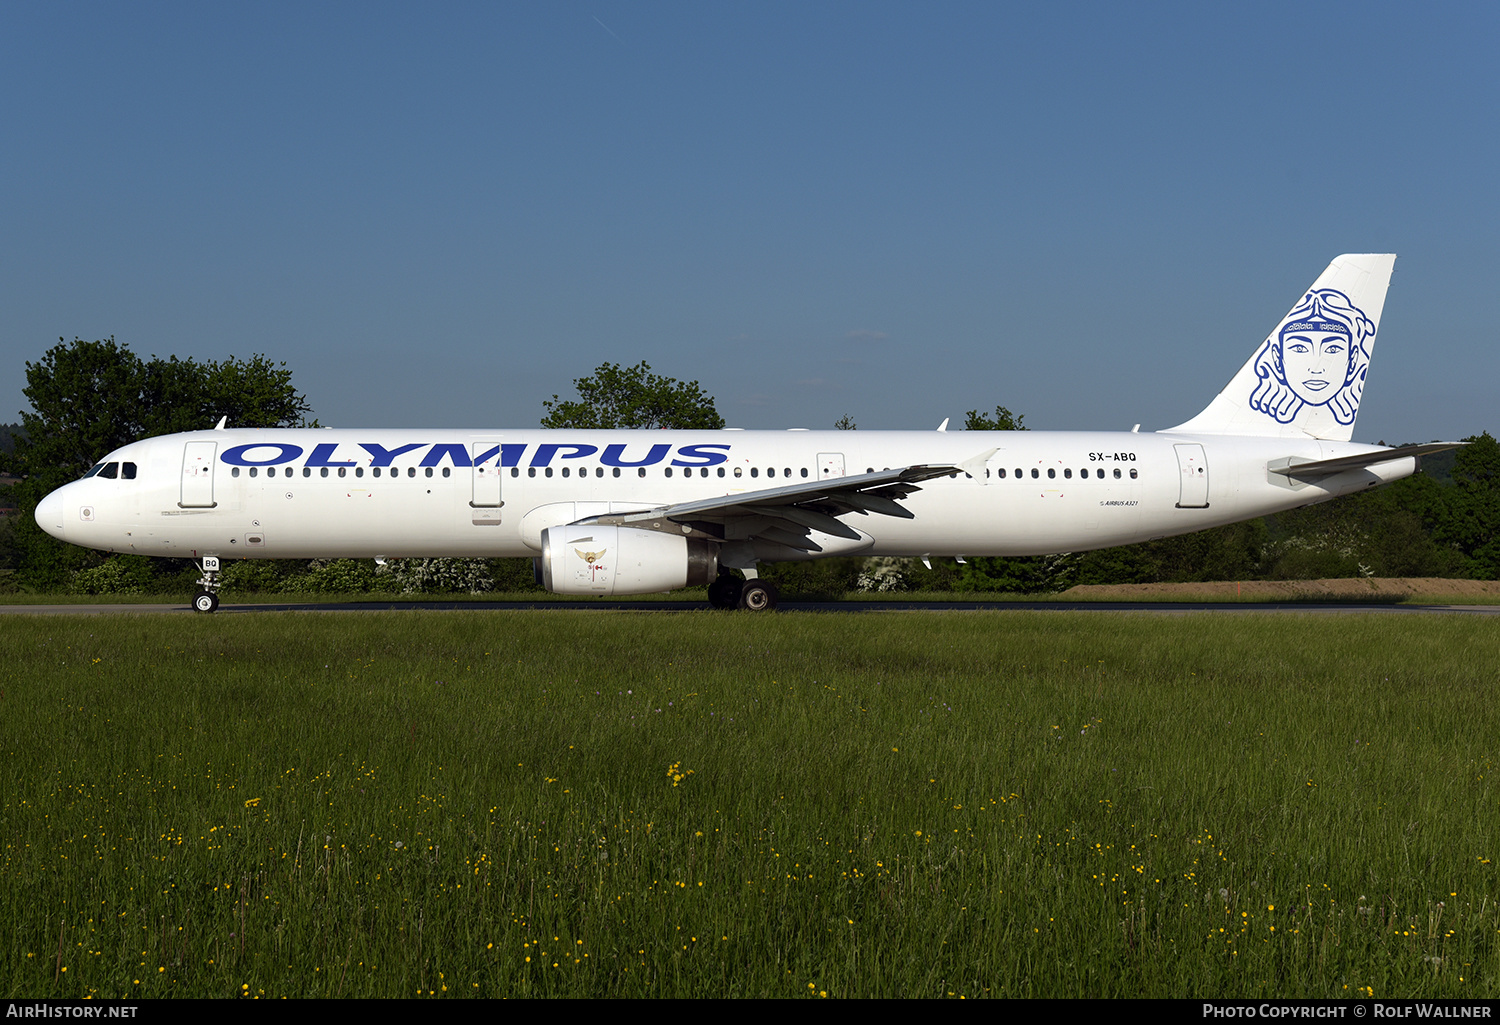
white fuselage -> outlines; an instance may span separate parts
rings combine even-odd
[[[1303,484],[1267,471],[1278,458],[1317,460],[1381,450],[1347,442],[1217,435],[1070,432],[285,430],[209,430],[143,440],[112,452],[103,463],[133,464],[133,478],[99,473],[57,489],[38,506],[37,519],[51,534],[82,546],[154,556],[256,558],[535,556],[542,529],[600,514],[633,511],[898,467],[965,464],[976,471],[930,480],[902,503],[914,517],[848,514],[842,520],[861,534],[859,541],[813,532],[825,555],[1015,556],[1095,549],[1199,530],[1325,500],[1406,476],[1416,469],[1413,458],[1399,458]],[[996,448],[981,465],[972,460]]]

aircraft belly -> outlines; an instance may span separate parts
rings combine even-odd
[[[937,555],[1016,556],[1105,547],[1139,540],[1146,489],[1139,483],[1087,482],[1072,480],[1025,480],[981,486],[966,484],[939,485],[906,501],[915,518],[908,521],[873,517],[857,524],[878,538],[872,553],[887,555]]]
[[[527,554],[513,525],[500,509],[497,523],[477,523],[465,481],[439,479],[441,487],[405,487],[406,482],[364,479],[335,481],[290,479],[280,489],[264,486],[236,491],[221,511],[213,510],[187,524],[183,515],[171,532],[182,539],[172,546],[237,558],[491,557]]]

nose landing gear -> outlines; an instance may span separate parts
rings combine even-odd
[[[193,609],[200,613],[213,613],[219,606],[220,602],[217,592],[221,585],[218,579],[220,572],[220,561],[218,556],[203,556],[200,565],[203,576],[198,580],[199,590],[195,592],[192,602]]]

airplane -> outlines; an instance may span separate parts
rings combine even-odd
[[[758,575],[759,563],[857,555],[920,557],[1023,556],[1098,549],[1191,532],[1333,499],[1411,475],[1424,454],[1457,447],[1449,442],[1392,448],[1350,442],[1395,256],[1368,254],[1336,257],[1205,410],[1181,425],[1152,432],[977,432],[921,431],[230,429],[222,419],[215,429],[139,440],[104,456],[85,476],[46,495],[34,515],[53,537],[98,550],[198,559],[202,574],[192,607],[214,612],[223,559],[532,557],[542,586],[566,596],[643,594],[706,584],[711,606],[762,611],[776,607],[778,592]]]

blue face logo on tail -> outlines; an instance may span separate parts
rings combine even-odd
[[[1258,381],[1250,399],[1250,406],[1284,424],[1292,422],[1306,406],[1325,406],[1339,424],[1348,425],[1354,421],[1362,394],[1376,328],[1373,322],[1336,289],[1311,290],[1260,349],[1254,361]]]

